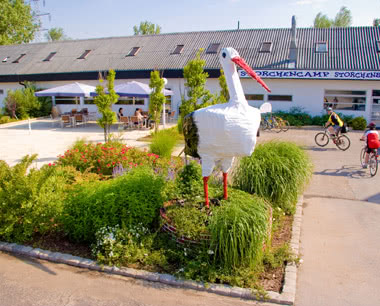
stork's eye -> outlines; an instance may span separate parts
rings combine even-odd
[[[224,58],[226,58],[226,53],[224,51],[222,54],[223,59]]]

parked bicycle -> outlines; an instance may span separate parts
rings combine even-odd
[[[349,137],[345,135],[341,135],[337,136],[331,134],[327,128],[326,129],[325,127],[324,132],[320,132],[315,135],[315,141],[318,146],[324,147],[329,143],[330,139],[331,139],[336,146],[341,150],[343,151],[347,150],[350,146],[350,141]]]
[[[377,153],[376,148],[369,153],[368,164],[368,168],[370,172],[371,177],[375,176],[377,172],[378,168],[378,165],[380,161],[378,158],[379,156]],[[365,145],[362,149],[360,155],[360,162],[362,167],[366,164],[365,162],[365,158],[367,150],[367,146],[365,143]]]
[[[260,126],[262,130],[273,130],[278,133],[282,131],[287,132],[285,131],[289,130],[290,125],[289,122],[279,117],[273,116],[268,116],[261,119],[261,121]]]

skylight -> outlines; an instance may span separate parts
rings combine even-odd
[[[327,42],[317,42],[316,45],[316,52],[318,53],[322,53],[327,52]]]
[[[9,58],[9,56],[5,57],[2,61],[3,62],[7,62],[7,61]]]
[[[50,61],[51,59],[57,52],[52,52],[42,61]]]
[[[80,59],[85,59],[91,51],[92,50],[85,50],[85,52],[79,57],[77,58]]]
[[[139,52],[141,48],[139,47],[133,47],[126,56],[134,56]]]
[[[12,62],[13,63],[19,63],[19,61],[27,54],[21,54],[17,59]]]
[[[211,43],[208,48],[206,52],[208,54],[213,53],[217,53],[219,49],[220,45],[220,43]]]
[[[177,45],[173,52],[171,53],[174,54],[181,54],[183,50],[184,46],[185,45]]]
[[[270,53],[272,48],[272,42],[263,42],[260,49],[260,52],[263,52]]]

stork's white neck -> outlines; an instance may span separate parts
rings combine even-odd
[[[226,62],[225,60],[222,64],[229,92],[230,98],[229,102],[232,103],[241,103],[248,104],[248,102],[246,101],[244,93],[238,73],[236,67],[236,66],[232,61]]]

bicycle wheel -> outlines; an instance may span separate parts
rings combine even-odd
[[[281,127],[281,123],[274,118],[272,121],[273,126],[273,130],[278,133],[281,132],[282,128]]]
[[[362,167],[363,167],[365,163],[365,158],[366,150],[364,147],[361,151],[360,156],[360,162]]]
[[[285,132],[289,130],[290,125],[288,121],[287,120],[283,120],[282,128],[282,132],[283,131]]]
[[[369,163],[368,165],[371,176],[372,177],[376,175],[378,168],[378,160],[377,162],[376,154],[372,153],[371,152],[369,159]]]
[[[343,151],[347,150],[350,146],[350,140],[346,135],[342,135],[337,138],[336,143],[335,143],[338,148]]]
[[[320,132],[315,135],[315,141],[317,145],[322,147],[326,146],[329,142],[329,138],[328,135],[324,132]]]

